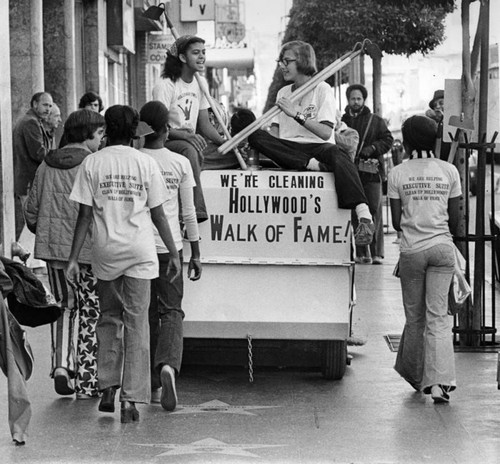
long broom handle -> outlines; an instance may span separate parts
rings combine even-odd
[[[356,44],[353,51],[348,52],[325,68],[316,74],[308,81],[292,93],[290,97],[290,101],[295,101],[315,88],[319,84],[347,65],[351,61],[363,52],[363,44]],[[220,153],[224,154],[243,141],[243,140],[272,119],[281,111],[276,104],[263,115],[226,142],[217,148]],[[361,48],[357,48],[361,45]]]
[[[218,108],[198,72],[196,71],[194,75],[204,95],[207,99],[219,123],[222,128],[225,135],[228,139],[228,140],[232,138],[221,115]],[[164,15],[168,26],[175,40],[176,40],[180,37],[178,32],[164,10]],[[243,170],[247,170],[247,166],[241,154],[236,146],[232,147],[240,166]],[[229,149],[223,152],[223,154],[227,153]]]

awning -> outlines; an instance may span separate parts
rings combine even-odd
[[[218,48],[220,49],[206,48],[206,61],[205,66],[210,67],[217,68],[240,69],[253,69],[254,65],[254,53],[253,49],[247,48]]]

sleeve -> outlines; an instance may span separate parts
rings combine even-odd
[[[396,167],[389,171],[388,178],[387,196],[391,199],[400,199],[400,195],[397,183],[397,167]]]
[[[26,121],[26,126],[23,132],[23,137],[27,148],[29,156],[34,160],[40,163],[42,162],[48,152],[50,147],[45,145],[45,139],[43,135],[43,130],[40,125],[38,121],[34,119],[30,119]]]
[[[391,149],[393,142],[393,137],[387,126],[385,122],[380,116],[374,115],[374,119],[377,118],[377,131],[374,138],[370,144],[376,149],[372,157],[376,158],[386,153]]]
[[[191,166],[188,162],[180,183],[179,190],[181,209],[181,215],[187,231],[187,237],[189,241],[195,241],[199,240],[199,231],[194,202],[193,188],[196,184],[194,178]]]
[[[93,193],[91,176],[86,167],[88,158],[83,161],[78,170],[76,175],[74,184],[69,198],[73,201],[89,206],[93,206]]]
[[[149,157],[149,181],[147,184],[147,191],[148,195],[147,200],[147,204],[150,209],[154,208],[161,205],[167,201],[174,194],[167,189],[167,188],[159,167],[157,163],[153,158]]]
[[[157,83],[154,87],[152,92],[153,100],[159,101],[165,104],[165,105],[169,110],[173,99],[174,93],[174,87],[173,82],[169,79],[163,79]]]
[[[45,170],[45,163],[42,163],[37,170],[31,187],[29,191],[28,196],[23,208],[26,224],[28,228],[32,233],[36,234],[36,230],[41,198],[41,193],[43,185],[43,181]]]
[[[450,178],[451,176],[450,187],[450,193],[449,198],[454,198],[459,196],[462,194],[462,190],[461,185],[459,173],[455,165],[450,165],[451,169],[451,173]]]
[[[336,119],[336,100],[333,91],[329,85],[323,82],[317,88],[317,95],[318,107],[317,122],[328,122],[330,127],[334,128]]]

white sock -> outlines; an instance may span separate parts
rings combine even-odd
[[[370,213],[368,205],[366,203],[362,203],[357,205],[356,204],[355,211],[359,221],[361,219],[366,219],[373,223],[372,218],[372,217]]]
[[[317,159],[313,158],[311,158],[308,163],[306,167],[307,170],[314,171],[320,171],[319,161]]]

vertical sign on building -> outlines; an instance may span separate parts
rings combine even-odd
[[[180,20],[184,22],[201,21],[215,21],[215,0],[180,0],[181,11]]]

